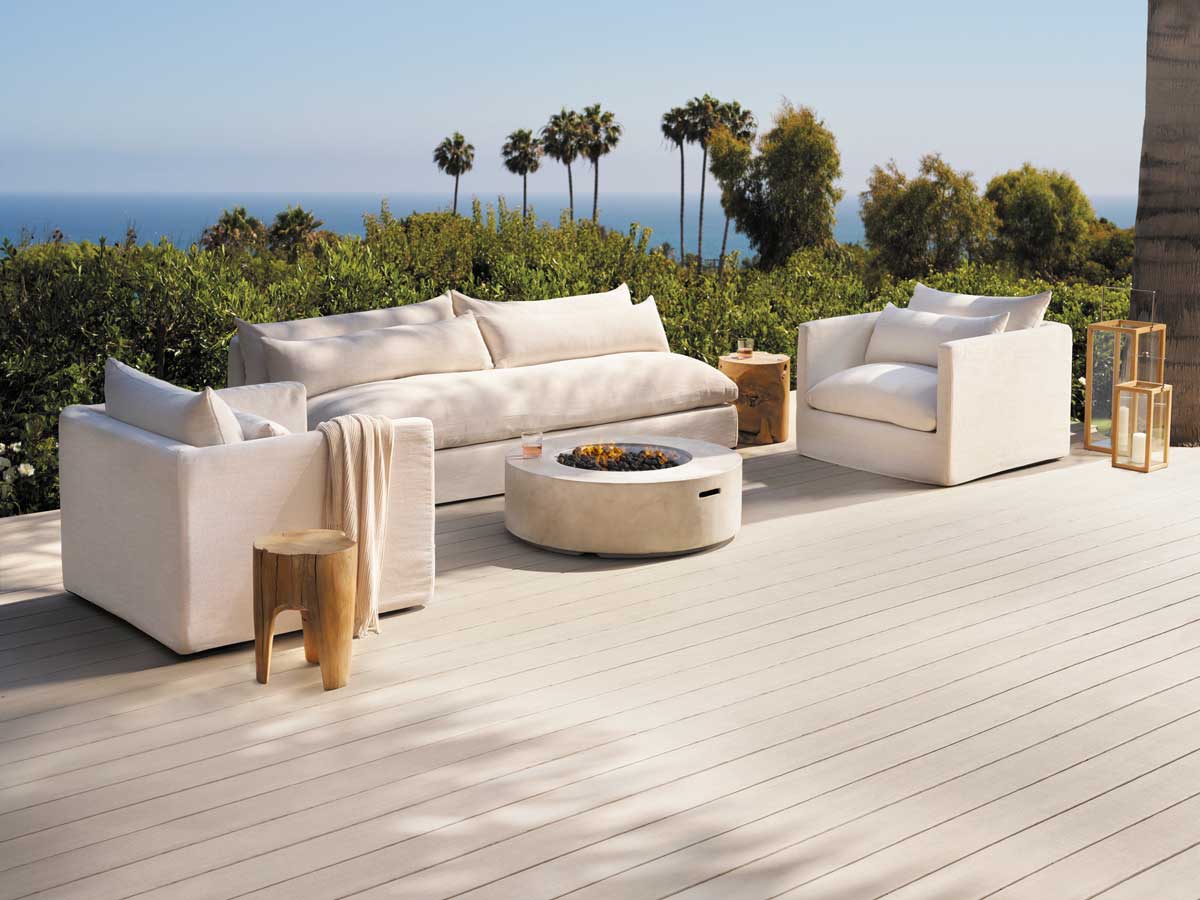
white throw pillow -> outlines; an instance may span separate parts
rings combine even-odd
[[[496,368],[512,368],[569,359],[601,356],[618,353],[645,351],[669,352],[669,344],[652,296],[636,306],[614,306],[577,312],[566,315],[505,315],[479,317],[479,326]]]
[[[840,371],[818,383],[809,390],[806,398],[809,405],[820,410],[890,423],[918,431],[936,431],[938,373],[936,368],[922,365],[895,363],[875,363]]]
[[[607,292],[580,295],[536,301],[489,301],[472,298],[455,290],[450,291],[455,315],[462,315],[470,311],[480,317],[502,315],[514,313],[532,313],[551,314],[580,312],[585,310],[608,309],[614,305],[627,306],[633,305],[628,285],[622,283],[619,287]]]
[[[912,363],[934,367],[938,366],[938,347],[946,342],[1002,332],[1009,317],[1009,313],[987,317],[971,317],[944,315],[898,308],[889,303],[877,319],[865,356],[865,363],[891,362],[896,363]]]
[[[950,293],[931,288],[918,282],[908,306],[910,310],[948,315],[975,317],[985,317],[1008,313],[1009,319],[1005,330],[1014,331],[1035,328],[1042,323],[1051,299],[1051,292],[1015,297],[1004,297]]]
[[[211,387],[196,393],[153,377],[109,357],[105,367],[105,411],[110,417],[153,433],[193,446],[208,446],[236,443],[242,440],[241,428],[232,409]]]
[[[403,325],[305,341],[281,340],[266,337],[262,341],[270,381],[295,381],[304,384],[309,398],[346,386],[405,377],[412,375],[483,370],[493,367],[474,315],[467,315],[423,325]]]
[[[415,325],[451,319],[455,313],[448,293],[427,301],[387,308],[273,323],[248,323],[239,319],[235,320],[247,384],[267,382],[268,377],[262,344],[264,338],[299,341],[309,340],[402,325]]]
[[[249,441],[272,437],[284,436],[292,433],[291,431],[279,423],[255,414],[235,410],[234,414],[242,431],[243,440]]]

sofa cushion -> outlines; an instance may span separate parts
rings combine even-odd
[[[605,292],[534,301],[489,301],[472,298],[455,290],[450,291],[455,316],[471,312],[481,317],[488,316],[531,313],[548,314],[607,308],[613,305],[630,305],[632,301],[628,286],[622,283],[618,288]]]
[[[401,306],[272,323],[248,323],[239,319],[235,320],[239,339],[239,348],[244,366],[246,384],[253,384],[269,381],[261,342],[264,337],[279,340],[308,340],[401,325],[413,325],[445,320],[454,317],[453,307],[448,293],[430,300]]]
[[[890,302],[877,319],[865,356],[865,363],[887,362],[908,363],[936,367],[938,363],[938,347],[945,342],[1003,332],[1009,316],[1007,312],[991,317],[972,317],[944,315],[897,308]]]
[[[279,423],[255,414],[235,410],[234,413],[242,432],[243,439],[249,441],[272,437],[284,436],[292,433],[289,429]]]
[[[859,366],[836,373],[813,386],[806,397],[808,405],[824,411],[890,423],[918,431],[935,431],[937,424],[937,399],[938,373],[936,368],[922,365],[897,363],[877,363]]]
[[[1038,327],[1042,322],[1051,299],[1051,291],[1028,296],[1004,297],[950,293],[931,288],[918,282],[908,306],[910,310],[949,315],[973,317],[985,317],[1008,313],[1009,317],[1005,330],[1012,331]]]
[[[464,373],[423,375],[344,388],[309,401],[309,427],[342,414],[361,413],[398,418],[414,416],[432,420],[437,449],[508,439],[527,431],[548,431],[614,422],[731,403],[737,396],[737,388],[725,375],[701,361],[673,353],[637,352],[552,362],[540,365]]]
[[[422,374],[490,369],[493,365],[473,314],[468,314],[448,320],[421,325],[405,325],[303,341],[263,338],[262,343],[268,374],[272,381],[296,381],[305,385],[309,398],[346,386]]]
[[[669,352],[669,345],[654,301],[651,297],[636,306],[611,305],[607,308],[587,309],[562,315],[516,315],[484,316],[479,319],[479,327],[497,369],[541,364],[554,361],[629,352],[646,351]]]
[[[200,392],[191,391],[156,378],[110,358],[105,365],[105,412],[112,418],[184,444],[195,446],[209,446],[242,442],[241,428],[232,409],[212,388],[206,388]]]
[[[276,382],[237,386],[217,390],[217,395],[228,404],[235,414],[247,413],[278,424],[290,432],[303,432],[307,430],[307,397],[304,385],[296,382]]]

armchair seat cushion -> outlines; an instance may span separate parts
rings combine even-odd
[[[815,384],[807,393],[808,404],[814,408],[829,412],[889,423],[917,431],[931,432],[937,429],[938,369],[933,367],[909,363],[872,363],[840,371]]]

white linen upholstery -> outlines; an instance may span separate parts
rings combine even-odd
[[[657,352],[636,352],[477,372],[423,375],[339,389],[309,401],[309,427],[342,414],[357,412],[398,418],[416,416],[432,420],[437,449],[502,440],[536,429],[544,432],[626,420],[732,403],[737,397],[736,385],[723,374],[701,361],[681,355]]]
[[[279,424],[291,432],[302,432],[307,430],[307,395],[303,384],[295,382],[285,382],[281,382],[246,385],[218,390],[217,394],[237,413],[251,414]]]
[[[738,440],[736,407],[726,404],[613,423],[545,432],[545,439],[572,439],[582,444],[659,434],[662,438],[680,437],[707,441],[726,447],[734,447]],[[435,452],[435,502],[439,504],[504,493],[504,461],[506,456],[520,454],[520,437],[505,440],[447,448]]]
[[[176,441],[198,447],[237,443],[242,440],[242,432],[232,409],[213,389],[207,388],[199,392],[190,391],[149,375],[111,358],[105,364],[105,400],[109,415],[118,420]]]
[[[1038,327],[1042,322],[1051,300],[1051,291],[1026,296],[1006,297],[962,294],[940,291],[918,282],[908,306],[910,310],[957,316],[984,317],[1008,313],[1009,317],[1005,330],[1010,331],[1023,330]]]
[[[1049,321],[1034,329],[1007,332],[948,342],[938,347],[937,430],[929,433],[878,421],[816,409],[806,401],[809,390],[838,371],[862,365],[878,312],[805,323],[799,329],[796,366],[797,384],[795,426],[799,453],[849,467],[926,483],[952,485],[1016,467],[1066,456],[1070,447],[1071,328]]]
[[[235,410],[234,414],[241,428],[243,439],[248,441],[284,436],[292,432],[280,424],[252,413],[248,413]]]
[[[310,398],[342,387],[420,374],[483,370],[492,368],[492,361],[473,313],[451,319],[420,325],[401,325],[309,340],[282,340],[266,337],[260,339],[270,381],[293,381],[303,383]]]
[[[262,337],[280,340],[309,340],[401,325],[416,325],[453,318],[453,306],[447,293],[430,300],[401,306],[272,323],[250,323],[236,319],[237,337],[230,345],[229,386],[267,382],[268,376],[261,341]],[[235,354],[241,366],[235,366],[233,362]]]
[[[855,367],[838,372],[819,382],[808,391],[807,400],[812,407],[829,412],[886,422],[920,431],[935,431],[937,424],[937,395],[938,373],[936,368],[914,364],[892,363],[874,363]]]
[[[937,366],[939,346],[945,342],[1001,332],[1005,329],[1009,313],[986,317],[969,317],[937,314],[901,309],[889,303],[878,317],[865,354],[865,363],[911,363],[928,366]]]
[[[556,361],[640,351],[669,352],[670,348],[654,299],[650,297],[635,306],[612,305],[602,309],[590,309],[552,316],[532,315],[516,315],[484,316],[479,319],[479,327],[496,368],[507,368],[529,366]]]
[[[628,286],[623,283],[611,291],[534,301],[490,301],[473,298],[454,290],[450,291],[454,314],[459,316],[471,311],[479,317],[515,314],[552,314],[609,308],[614,305],[631,305],[632,299]]]
[[[181,654],[253,639],[251,546],[257,535],[321,526],[327,472],[326,451],[321,434],[307,432],[271,439],[208,447],[189,447],[114,419],[98,408],[68,407],[60,417],[60,470],[62,505],[62,562],[65,588],[123,618]],[[381,610],[391,610],[429,603],[433,594],[433,447],[431,426],[427,420],[394,421],[395,444]],[[299,629],[299,614],[287,613],[277,619],[276,632]]]

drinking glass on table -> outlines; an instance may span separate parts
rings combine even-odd
[[[540,432],[527,432],[521,434],[521,439],[522,457],[527,459],[540,458],[542,454],[543,442],[543,434]]]
[[[740,358],[752,358],[754,350],[754,340],[751,338],[739,338],[737,341],[737,356]]]

